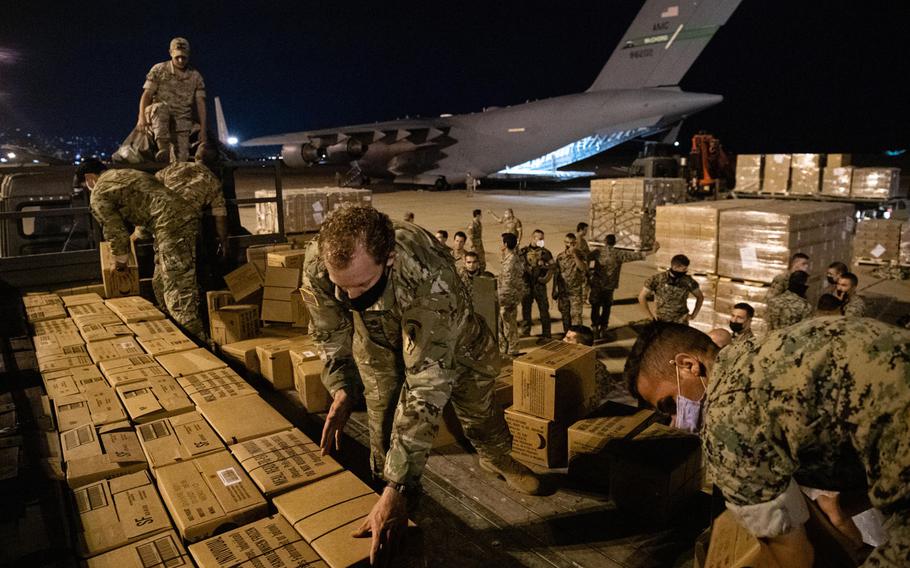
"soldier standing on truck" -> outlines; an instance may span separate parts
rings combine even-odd
[[[207,138],[206,123],[205,88],[203,79],[199,71],[189,65],[190,43],[184,38],[178,37],[171,40],[169,52],[172,60],[154,65],[147,75],[139,105],[139,113],[136,128],[143,131],[150,128],[158,148],[156,161],[185,162],[189,156],[189,137],[193,126],[192,111],[195,106],[200,125],[199,142],[204,143]]]

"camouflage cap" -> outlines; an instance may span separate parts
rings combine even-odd
[[[188,56],[190,51],[189,41],[184,38],[180,37],[176,37],[171,40],[170,44],[169,51],[172,55],[175,53],[182,53]]]

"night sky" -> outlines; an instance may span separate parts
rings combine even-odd
[[[48,134],[86,134],[122,139],[134,125],[144,76],[152,64],[168,59],[168,41],[176,35],[190,39],[192,60],[206,80],[212,118],[212,97],[221,96],[230,132],[242,139],[271,134],[412,116],[467,112],[581,91],[589,86],[641,6],[641,0],[545,3],[537,7],[525,2],[323,2],[317,1],[165,2],[98,2],[64,3],[29,0],[3,2],[0,17],[0,130],[19,125]],[[682,81],[685,90],[723,94],[726,102],[687,120],[683,136],[701,128],[718,135],[732,152],[869,152],[909,146],[906,27],[909,11],[904,2],[744,0]]]

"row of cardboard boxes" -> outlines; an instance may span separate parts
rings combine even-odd
[[[618,247],[636,250],[649,250],[653,248],[655,233],[654,214],[657,207],[667,204],[685,202],[687,191],[685,180],[678,178],[621,178],[619,179],[596,179],[591,181],[591,202],[590,221],[591,239],[598,242],[604,242],[607,235],[612,234],[616,236]]]
[[[807,195],[817,194],[847,198],[889,199],[900,196],[900,168],[872,167],[857,168],[850,165],[850,156],[846,154],[788,154],[748,155],[737,155],[735,188],[737,192]]]
[[[72,488],[79,521],[79,550],[90,566],[172,566],[187,562],[182,539],[192,543],[211,536],[222,527],[256,521],[233,532],[190,547],[190,553],[200,566],[232,566],[265,561],[297,567],[303,559],[313,565],[348,566],[369,556],[369,540],[350,538],[351,523],[361,522],[379,496],[329,457],[322,457],[317,445],[292,426],[221,360],[184,338],[162,314],[140,297],[103,301],[95,293],[62,298],[53,295],[27,296],[23,299],[34,330],[35,359],[46,388],[46,407],[54,410],[59,431],[59,456],[65,465],[67,484]],[[232,562],[220,548],[225,541],[237,545],[244,535],[256,546],[239,548]],[[268,514],[267,497],[288,491],[274,503],[281,515],[259,520]],[[305,348],[306,338],[273,338],[273,343],[295,342]],[[96,323],[117,336],[108,339],[94,334]],[[266,355],[260,368],[271,369],[275,358]],[[302,358],[315,357],[315,352],[303,349]],[[289,353],[279,347],[265,352]]]
[[[318,231],[327,214],[347,203],[358,204],[370,204],[372,200],[372,191],[367,189],[335,187],[325,187],[321,188],[292,188],[283,190],[284,233]],[[277,203],[257,203],[256,207],[257,225],[257,233],[276,233],[278,229]],[[255,198],[275,197],[275,190],[256,190]]]

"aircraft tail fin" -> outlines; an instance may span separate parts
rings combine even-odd
[[[224,145],[228,145],[228,138],[229,136],[223,111],[220,98],[216,96],[214,99],[215,112],[216,116],[216,124],[218,140]]]
[[[596,79],[588,91],[596,91],[610,89],[631,89],[677,85],[719,28],[727,21],[742,0],[647,0]]]

